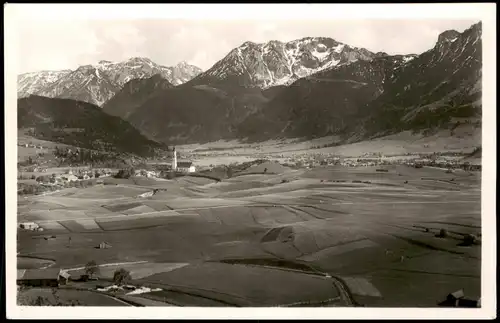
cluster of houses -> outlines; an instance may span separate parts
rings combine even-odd
[[[160,177],[161,171],[151,170],[147,170],[142,169],[138,170],[135,170],[135,176],[141,176],[151,178],[156,178]]]
[[[38,225],[37,223],[33,222],[21,222],[23,223],[19,223],[19,228],[26,230],[35,231],[43,231],[43,228]]]
[[[28,166],[23,168],[23,171],[26,172],[31,172],[44,173],[48,170],[47,169],[39,165],[35,165],[31,166]]]
[[[37,178],[37,181],[46,184],[50,184],[55,185],[62,184],[70,182],[75,182],[81,180],[88,180],[94,178],[110,177],[113,173],[110,169],[102,169],[94,170],[87,168],[85,169],[69,169],[64,173],[57,174],[55,173],[48,176],[41,176]]]
[[[302,167],[304,166],[310,168],[321,166],[327,166],[338,165],[340,162],[340,158],[335,156],[322,155],[302,154],[303,155],[298,155],[291,158],[285,159],[284,164],[293,165],[297,167]],[[273,156],[268,156],[272,158],[272,157],[277,158]]]
[[[359,157],[342,157],[330,155],[306,154],[293,156],[292,158],[284,159],[284,165],[293,165],[299,167],[305,167],[310,168],[324,166],[340,165],[346,167],[365,167],[391,165],[405,165],[415,167],[427,166],[440,168],[455,169],[459,168],[470,171],[477,170],[481,170],[480,161],[473,162],[458,158],[447,158],[435,156],[431,157],[408,156],[401,158],[389,157],[381,155],[374,155]],[[280,156],[270,156],[277,158]]]
[[[41,145],[37,145],[30,143],[24,143],[18,142],[17,146],[22,147],[28,148],[43,149],[47,149],[49,148]]]
[[[458,159],[452,160],[454,159],[448,160],[437,160],[427,159],[423,159],[418,159],[412,160],[405,162],[406,165],[414,167],[421,167],[425,166],[430,167],[434,167],[452,169],[462,169],[468,171],[481,171],[481,163],[471,163],[470,161],[466,161]]]

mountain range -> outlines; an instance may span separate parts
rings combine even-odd
[[[298,79],[326,69],[342,66],[358,61],[369,61],[378,56],[385,55],[385,53],[374,53],[362,48],[352,47],[330,38],[318,37],[308,37],[284,43],[275,40],[262,44],[258,44],[248,41],[233,50],[225,57],[208,70],[195,78],[192,83],[202,84],[211,83],[211,84],[229,82],[245,86],[253,86],[264,88],[280,85],[289,85]]]
[[[127,82],[134,79],[148,78],[159,73],[172,84],[178,85],[188,81],[203,71],[198,67],[182,62],[172,67],[166,67],[155,63],[147,58],[135,57],[126,61],[116,63],[108,61],[101,61],[97,64],[80,66],[76,70],[46,71],[22,74],[18,76],[18,97],[22,98],[33,94],[41,96],[59,98],[66,98],[91,103],[100,106],[120,91]]]
[[[417,131],[421,130],[452,127],[458,123],[481,118],[481,59],[482,55],[481,38],[481,24],[476,24],[462,33],[447,31],[440,35],[434,47],[419,55],[405,55],[381,56],[369,61],[359,61],[338,68],[326,70],[299,80],[281,92],[258,113],[245,120],[242,126],[240,136],[247,136],[256,138],[281,136],[292,137],[336,135],[342,135],[344,140],[353,141],[386,135],[400,131],[409,130]],[[254,131],[258,124],[260,131]]]
[[[47,72],[30,81],[20,78],[19,93],[28,93],[36,88],[39,95],[66,97],[82,101],[94,101],[105,113],[122,118],[140,131],[144,136],[156,141],[175,144],[201,142],[223,139],[238,139],[252,141],[289,137],[311,138],[337,134],[342,142],[352,142],[407,130],[428,132],[438,129],[453,129],[463,123],[480,124],[481,114],[482,51],[481,34],[482,30],[480,21],[463,32],[448,30],[439,35],[434,46],[422,54],[394,55],[353,47],[330,38],[309,37],[285,43],[277,41],[260,44],[246,42],[234,49],[204,73],[198,69],[180,81],[173,81],[172,75],[147,59],[131,59],[112,72],[105,69],[112,63],[101,62],[96,66],[84,66],[74,71]],[[135,65],[143,66],[134,70]],[[91,79],[84,82],[85,76]]]

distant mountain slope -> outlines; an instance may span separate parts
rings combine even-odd
[[[326,38],[305,38],[288,49],[299,48],[292,64],[286,51],[289,45],[277,42],[259,45],[248,42],[232,51],[209,70],[188,82],[171,89],[156,89],[129,114],[126,119],[143,133],[156,140],[175,143],[205,142],[221,139],[245,138],[254,141],[285,137],[319,137],[327,135],[340,135],[345,143],[389,134],[405,130],[430,131],[437,129],[452,129],[462,123],[473,123],[480,126],[481,100],[481,23],[461,32],[447,31],[438,36],[436,46],[419,55],[388,55],[384,53],[373,53],[360,49],[352,50],[347,46]],[[305,58],[318,52],[320,47],[330,54],[312,59],[313,63]],[[300,76],[304,76],[289,85],[284,84]]]
[[[244,86],[253,86],[263,88],[279,85],[287,85],[298,79],[328,68],[345,65],[360,60],[369,61],[382,53],[375,54],[363,48],[352,47],[330,38],[318,37],[308,37],[284,43],[276,40],[261,44],[247,42],[234,49],[225,57],[219,61],[211,68],[190,81],[191,84],[205,84],[232,83]]]
[[[153,154],[155,149],[161,149],[162,145],[147,139],[137,130],[127,122],[117,117],[106,114],[98,107],[89,103],[66,99],[51,98],[34,96],[18,99],[18,129],[28,129],[34,138],[50,141],[58,142],[78,147],[109,151],[126,152],[144,156]]]
[[[314,38],[310,37],[286,43],[274,41],[264,44],[258,44],[247,42],[235,49],[206,72],[175,88],[165,90],[159,89],[154,92],[144,96],[150,98],[139,108],[131,108],[136,111],[130,114],[125,111],[122,115],[145,134],[162,141],[174,141],[178,142],[194,140],[199,141],[216,140],[222,138],[233,138],[238,135],[237,126],[249,115],[261,110],[269,101],[286,89],[285,85],[301,77],[327,68],[346,66],[350,63],[358,61],[368,61],[383,54],[375,54],[363,49],[354,48],[329,38]],[[110,100],[109,105],[104,105],[105,111],[110,111],[114,100]],[[120,104],[122,110],[129,111],[128,104]],[[132,101],[130,105],[137,106]]]
[[[29,73],[22,74],[18,76],[18,98],[25,97],[35,93],[41,89],[46,88],[67,74],[71,73],[71,70],[63,70],[61,71],[44,71]]]
[[[477,23],[462,33],[453,30],[444,32],[440,35],[434,48],[420,55],[414,60],[396,70],[393,77],[385,84],[383,93],[373,102],[368,106],[369,119],[363,125],[363,129],[356,129],[368,135],[381,135],[403,130],[421,130],[425,129],[454,127],[459,122],[480,122],[482,106],[481,102],[482,94],[482,58],[481,23]]]
[[[380,136],[404,130],[419,130],[454,127],[457,122],[470,122],[481,116],[481,25],[477,24],[462,33],[447,31],[440,35],[435,47],[420,55],[392,56],[379,57],[371,61],[358,61],[346,66],[330,69],[299,80],[283,90],[260,111],[250,116],[239,127],[239,136],[257,140],[279,136],[286,137],[316,137],[334,134],[343,134],[346,140],[354,141],[369,137]]]
[[[159,90],[168,89],[174,87],[173,85],[160,74],[156,74],[149,78],[139,79],[133,79],[127,82],[119,92],[118,92],[102,106],[103,111],[111,115],[117,116],[126,119],[152,95]]]
[[[261,108],[269,99],[264,96],[260,89],[247,88],[235,85],[222,87],[203,85],[190,86],[186,84],[174,88],[158,91],[152,95],[126,119],[139,130],[156,140],[171,143],[183,143],[189,141],[205,142],[222,138],[234,138],[236,129],[235,125],[239,124],[250,114]]]
[[[148,78],[156,74],[160,74],[171,83],[175,85],[181,84],[189,80],[202,72],[201,69],[183,62],[173,67],[167,67],[159,65],[146,58],[135,57],[123,62],[114,63],[107,61],[101,61],[95,65],[89,65],[81,66],[77,69],[73,71],[50,72],[33,73],[22,74],[18,78],[18,96],[23,97],[27,95],[32,94],[49,97],[66,98],[87,102],[101,106],[115,94],[130,80],[135,79]],[[46,74],[50,75],[50,81],[45,81],[47,78]],[[37,82],[38,79],[43,80]]]
[[[336,134],[351,122],[355,122],[360,109],[368,103],[372,101],[383,92],[384,83],[395,68],[410,61],[414,56],[403,56],[399,55],[378,57],[371,61],[358,61],[351,64],[320,72],[299,80],[279,92],[261,111],[248,117],[239,127],[239,136],[257,140],[275,137],[315,137]]]

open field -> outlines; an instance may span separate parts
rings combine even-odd
[[[95,292],[79,290],[63,289],[58,289],[56,294],[60,302],[67,306],[74,302],[75,306],[129,306],[128,304],[112,297]],[[53,290],[45,288],[32,288],[30,289],[19,291],[19,297],[27,302],[36,300],[37,297],[42,297],[54,304],[57,302],[53,294]]]
[[[43,232],[18,230],[18,251],[21,255],[55,260],[52,266],[72,270],[78,276],[87,262],[94,259],[98,264],[131,263],[122,265],[101,267],[100,276],[110,279],[115,270],[122,267],[130,271],[134,284],[162,288],[161,292],[146,293],[134,297],[184,306],[313,306],[345,306],[355,302],[368,306],[435,306],[451,292],[462,289],[469,298],[480,297],[481,245],[463,246],[464,235],[471,234],[481,238],[480,174],[461,171],[447,173],[442,169],[425,168],[417,169],[404,166],[384,166],[388,172],[377,172],[375,167],[351,168],[332,166],[296,170],[278,165],[264,164],[221,182],[187,176],[173,180],[129,179],[106,185],[64,190],[47,196],[31,196],[18,202],[18,222],[34,221],[44,228]],[[167,189],[145,198],[138,196],[155,188]],[[448,236],[442,238],[436,237],[441,229],[447,229]],[[97,249],[100,242],[108,242],[112,248]],[[348,298],[342,288],[349,289],[352,299]],[[56,236],[50,240],[42,237]]]

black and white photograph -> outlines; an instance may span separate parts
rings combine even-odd
[[[5,34],[6,276],[8,317],[106,317],[203,318],[268,317],[373,318],[383,314],[400,318],[496,318],[496,92],[496,4],[244,4],[85,4],[4,4]]]

